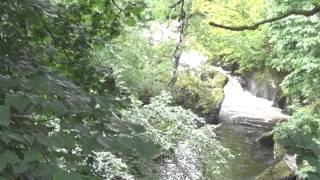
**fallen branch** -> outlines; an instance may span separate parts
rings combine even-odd
[[[262,25],[280,20],[288,17],[292,15],[298,15],[308,17],[312,16],[320,12],[320,6],[316,6],[313,9],[309,10],[291,10],[286,13],[278,15],[278,16],[268,19],[263,20],[259,22],[255,23],[251,25],[235,26],[229,26],[213,22],[209,22],[209,24],[210,26],[220,28],[229,30],[234,31],[254,30],[255,30],[261,26]]]

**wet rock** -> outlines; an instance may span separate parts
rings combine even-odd
[[[297,179],[295,172],[297,171],[297,167],[295,162],[295,158],[296,157],[287,155],[285,149],[278,144],[274,144],[274,163],[268,168],[264,171],[258,176],[257,175],[256,180],[283,180],[293,180]]]
[[[297,172],[298,170],[298,168],[296,162],[296,156],[294,155],[288,155],[286,152],[286,151],[280,144],[276,143],[274,145],[274,157],[275,159],[279,157],[283,156],[283,160],[285,161],[287,165],[293,172]]]
[[[266,73],[262,75],[252,74],[248,74],[242,75],[239,79],[240,82],[242,87],[253,95],[257,97],[263,98],[273,102],[273,106],[282,109],[286,109],[288,104],[289,99],[285,96],[283,96],[281,89],[278,84],[280,83],[283,78],[283,75],[271,75],[265,72]]]
[[[285,162],[285,161],[282,160],[273,165],[268,168],[258,176],[254,179],[257,180],[284,180],[288,179],[293,178],[295,177],[294,172],[289,168]]]
[[[263,98],[275,102],[279,91],[279,88],[277,87],[275,82],[270,82],[266,80],[263,80],[257,81],[254,75],[250,74],[248,75],[247,75],[240,77],[242,83],[241,84],[244,89],[248,91],[253,95],[257,97]]]
[[[277,106],[281,109],[286,109],[288,105],[289,101],[289,98],[285,96],[284,96],[280,98],[279,99],[277,102]]]
[[[266,147],[272,147],[274,146],[273,133],[272,131],[268,131],[270,132],[263,133],[259,138],[258,136],[257,142],[258,142],[262,145]]]

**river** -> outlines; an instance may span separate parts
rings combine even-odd
[[[251,93],[243,89],[237,77],[233,76],[228,72],[219,67],[212,66],[212,69],[221,73],[228,77],[228,82],[224,88],[225,97],[220,110],[219,117],[220,127],[216,131],[217,137],[224,147],[228,148],[234,156],[234,159],[228,162],[229,169],[224,179],[229,180],[252,180],[263,171],[272,164],[273,156],[273,148],[262,146],[256,139],[265,132],[271,129],[280,118],[284,120],[289,117],[281,112],[281,110],[272,106],[273,102],[266,99],[260,98],[255,96]],[[184,52],[182,57],[185,57],[181,61],[184,66],[189,65],[191,69],[193,69],[205,62],[205,58],[199,53],[197,54],[194,50],[189,52]],[[180,151],[184,153],[189,151]]]
[[[225,180],[251,180],[269,166],[273,159],[273,149],[261,146],[256,140],[259,136],[271,128],[280,119],[288,119],[287,115],[282,114],[281,110],[272,106],[273,102],[266,99],[256,97],[249,92],[244,90],[236,77],[231,76],[229,72],[223,70],[221,67],[211,67],[228,77],[229,80],[224,89],[225,97],[220,110],[219,119],[221,126],[216,131],[217,137],[224,147],[229,148],[235,158],[227,163],[230,168],[227,173]],[[197,160],[190,157],[194,157],[188,147],[182,145],[178,155],[189,162],[191,168],[194,172],[194,176],[186,178],[174,173],[179,173],[179,167],[175,167],[175,164],[169,158],[165,165],[165,175],[161,178],[164,180],[206,179],[211,180],[211,179],[201,177],[201,173],[196,164]],[[180,66],[184,67],[188,66],[192,69],[196,69],[206,62],[208,58],[193,50],[181,53]],[[145,36],[152,37],[153,41],[165,41],[169,39],[177,40],[178,35],[174,30],[177,26],[169,27],[170,28],[157,25],[153,25],[158,33],[151,33],[147,30]]]

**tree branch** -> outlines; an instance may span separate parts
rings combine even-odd
[[[116,0],[111,0],[111,1],[117,9],[121,12],[125,11],[124,10],[124,9],[121,8],[115,1]]]
[[[235,31],[255,30],[258,28],[262,25],[280,20],[288,17],[292,15],[298,15],[307,17],[312,16],[320,12],[320,6],[315,6],[313,9],[309,10],[291,10],[285,13],[272,18],[263,20],[259,22],[255,23],[251,25],[235,26],[229,26],[213,22],[209,22],[209,26]]]
[[[177,44],[173,53],[174,61],[174,68],[172,78],[169,84],[171,86],[175,84],[177,80],[178,72],[178,67],[180,62],[180,58],[182,54],[182,50],[181,49],[183,44],[185,33],[187,27],[187,23],[188,19],[187,18],[187,14],[185,9],[186,3],[185,5],[185,0],[179,0],[181,1],[177,1],[181,4],[179,22],[181,23],[179,29],[179,37],[178,44]],[[176,3],[174,6],[180,5]]]
[[[183,1],[185,0],[180,0],[178,1],[172,5],[170,6],[169,11],[164,21],[165,23],[168,19],[169,21],[170,15],[173,9],[177,7],[179,5],[185,2]]]

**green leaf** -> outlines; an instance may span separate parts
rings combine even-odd
[[[23,136],[27,142],[28,143],[31,145],[33,145],[33,144],[35,140],[35,136],[30,135],[27,134],[23,135]]]
[[[97,138],[98,143],[102,145],[108,150],[112,152],[121,152],[125,154],[131,154],[138,153],[138,155],[142,158],[149,158],[155,156],[160,150],[160,146],[153,143],[147,142],[145,142],[141,139],[133,137],[124,136],[106,137],[101,136]]]
[[[81,176],[79,174],[71,172],[71,173],[66,172],[66,171],[61,170],[57,170],[54,172],[53,179],[54,180],[81,180]]]
[[[33,173],[34,175],[39,176],[46,176],[53,172],[55,168],[50,164],[48,164],[42,163]]]
[[[22,112],[27,108],[30,103],[30,99],[28,97],[21,95],[7,95],[6,101],[6,105],[8,105],[13,107],[19,111]]]
[[[10,114],[9,107],[7,106],[0,105],[0,125],[3,126],[8,127],[10,123]]]
[[[36,150],[31,150],[24,153],[24,162],[31,162],[39,160],[43,157],[42,156],[40,152]]]
[[[36,76],[31,79],[30,78],[30,83],[31,87],[40,93],[48,94],[50,90],[50,83],[49,79],[46,78],[42,76]]]
[[[151,158],[160,153],[161,147],[161,146],[150,142],[146,142],[136,141],[135,146],[137,151],[141,158]]]
[[[13,170],[14,174],[18,175],[19,174],[24,172],[28,170],[29,168],[28,164],[24,163],[20,163],[16,165],[13,165]]]
[[[318,5],[319,3],[320,5],[320,0],[310,0],[311,2]]]
[[[4,131],[5,134],[12,139],[17,141],[20,142],[24,142],[24,137],[21,135],[15,132],[11,131],[7,130],[9,131]]]
[[[75,144],[74,135],[72,134],[58,134],[53,136],[52,136],[49,138],[52,145],[56,146],[54,147],[65,148],[73,148]]]
[[[37,133],[39,134],[35,135],[37,140],[38,140],[38,143],[39,141],[42,145],[47,146],[52,146],[52,142],[51,142],[49,137],[46,135],[42,133]]]
[[[0,171],[4,171],[3,170],[6,166],[7,165],[7,161],[6,161],[3,159],[1,159],[0,162]],[[0,156],[1,158],[1,154]]]
[[[4,143],[8,145],[11,141],[12,139],[7,136],[6,134],[2,134],[0,138]]]
[[[8,164],[6,163],[14,164],[20,162],[20,160],[17,155],[13,152],[9,151],[6,151],[0,154],[0,162],[1,160],[0,166],[0,170],[6,168],[4,167]]]
[[[126,24],[130,26],[135,26],[136,25],[136,21],[134,17],[130,16],[132,17],[128,17],[126,20]]]
[[[15,152],[7,151],[4,155],[4,159],[8,160],[6,161],[12,164],[17,163],[20,161],[20,160],[16,154]]]
[[[65,105],[60,101],[55,101],[50,103],[49,103],[47,107],[49,109],[55,113],[59,115],[65,115],[67,113],[67,109]]]

